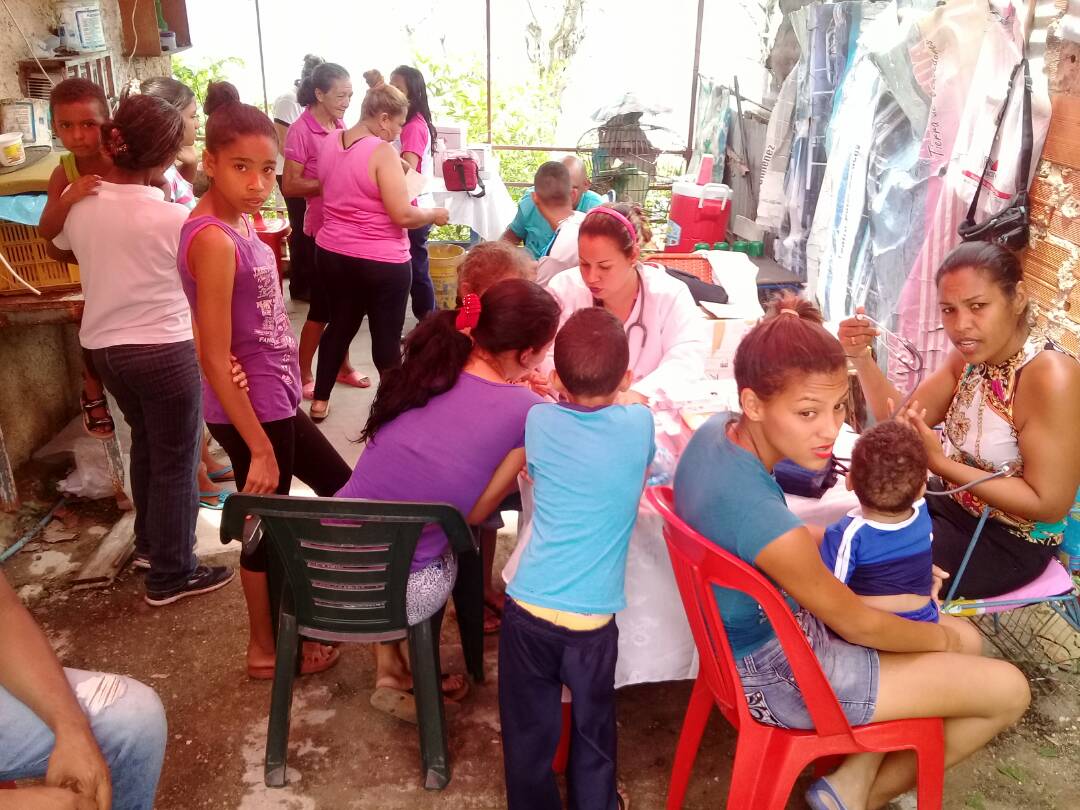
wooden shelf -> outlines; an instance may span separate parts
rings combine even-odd
[[[186,0],[161,0],[162,10],[170,31],[176,33],[177,47],[163,52],[160,42],[155,0],[119,0],[119,5],[123,34],[123,54],[126,58],[130,56],[155,57],[174,54],[192,47],[186,5]]]

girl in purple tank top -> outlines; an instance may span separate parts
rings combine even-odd
[[[257,211],[273,191],[277,150],[276,132],[269,118],[255,107],[241,104],[233,85],[218,83],[210,86],[204,109],[208,115],[204,164],[212,184],[183,227],[178,255],[179,274],[193,312],[199,338],[199,355],[204,376],[203,397],[205,418],[211,433],[230,456],[238,489],[243,492],[288,494],[294,474],[320,495],[332,495],[349,479],[350,468],[299,407],[301,392],[296,340],[284,306],[273,254],[256,236],[250,215]],[[241,556],[242,581],[251,625],[246,664],[250,678],[268,679],[273,676],[275,641],[271,626],[264,545]],[[336,663],[338,650],[309,641],[304,648],[302,673],[321,672]],[[247,392],[232,383],[230,355],[235,355],[248,377]]]

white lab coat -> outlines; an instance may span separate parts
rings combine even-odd
[[[536,270],[536,283],[546,288],[554,277],[565,270],[578,267],[579,262],[578,251],[578,238],[580,226],[585,217],[585,213],[576,211],[559,225],[554,237],[545,254],[538,260]]]
[[[672,391],[687,381],[702,379],[704,375],[704,361],[707,349],[703,318],[686,285],[656,265],[644,264],[639,266],[645,295],[640,295],[624,325],[628,330],[636,322],[643,301],[642,322],[648,332],[643,343],[641,329],[634,327],[628,332],[630,365],[633,381],[630,389],[652,399],[671,384]],[[562,307],[560,326],[576,311],[593,305],[593,297],[583,281],[579,268],[575,267],[560,273],[551,280],[547,288]],[[546,372],[555,367],[551,350],[541,369]]]

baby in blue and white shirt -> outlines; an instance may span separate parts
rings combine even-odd
[[[939,618],[938,604],[931,598],[932,578],[932,525],[925,499],[928,459],[921,438],[910,427],[888,420],[867,430],[858,440],[853,451],[848,483],[859,499],[860,507],[826,529],[820,550],[823,561],[836,576],[873,607],[916,621],[937,622]]]

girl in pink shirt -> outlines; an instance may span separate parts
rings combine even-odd
[[[400,157],[391,145],[404,126],[409,101],[393,86],[379,83],[368,91],[362,106],[361,119],[354,127],[325,139],[319,157],[318,176],[323,192],[323,226],[316,235],[317,264],[330,292],[332,317],[321,341],[314,397],[309,413],[316,422],[328,416],[328,400],[338,367],[366,314],[369,318],[373,361],[380,373],[401,366],[400,343],[412,273],[406,229],[448,222],[446,208],[420,209],[410,204]]]
[[[430,181],[434,176],[432,163],[435,151],[436,130],[432,122],[424,76],[414,67],[402,65],[395,69],[390,78],[390,84],[406,95],[409,105],[406,121],[400,136],[400,148],[402,159],[412,168]],[[410,296],[413,314],[419,321],[435,309],[435,295],[429,271],[428,238],[432,226],[427,225],[409,230],[412,281]],[[424,194],[413,203],[425,207],[433,207],[431,196]]]
[[[297,91],[297,102],[305,108],[300,117],[289,126],[285,139],[282,189],[284,196],[306,198],[307,206],[303,223],[303,235],[312,241],[322,224],[322,189],[318,179],[318,161],[320,148],[327,135],[345,129],[342,119],[351,102],[353,91],[349,73],[340,65],[326,62],[319,65],[301,83]],[[312,364],[315,352],[330,316],[330,304],[322,274],[316,264],[312,269],[309,312],[300,336],[299,359],[304,398],[311,399],[314,387]],[[352,369],[346,351],[336,376],[336,381],[362,388],[370,387],[370,379]]]

